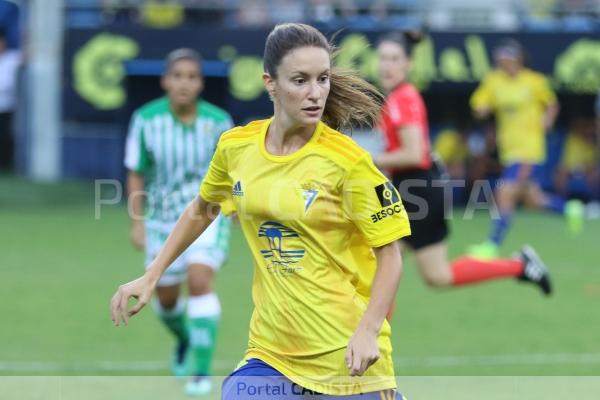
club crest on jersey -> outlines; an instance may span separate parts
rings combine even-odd
[[[271,272],[286,275],[294,274],[302,270],[295,265],[305,256],[305,250],[299,249],[294,250],[286,249],[285,243],[288,243],[290,238],[299,238],[299,234],[292,229],[280,223],[272,221],[267,221],[261,224],[258,233],[258,237],[263,237],[267,239],[268,245],[268,249],[261,249],[261,254],[268,263],[267,269]]]
[[[302,184],[301,185],[301,190],[304,203],[304,213],[306,214],[312,205],[319,194],[319,190],[318,185],[314,182],[307,182]]]
[[[242,191],[241,181],[237,181],[233,187],[232,194],[234,196],[243,196],[244,194],[243,189]]]

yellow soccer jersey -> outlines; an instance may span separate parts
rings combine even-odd
[[[445,163],[464,162],[468,155],[466,144],[462,140],[460,134],[456,131],[452,129],[445,129],[438,133],[433,146],[435,151]]]
[[[293,154],[282,156],[270,155],[265,148],[265,136],[271,120],[261,120],[228,131],[222,135],[207,175],[200,189],[201,198],[211,202],[220,202],[229,197],[233,200],[245,236],[254,258],[253,302],[255,306],[250,325],[249,347],[245,359],[258,358],[274,367],[300,386],[323,393],[341,395],[395,388],[394,370],[391,356],[390,325],[384,321],[378,340],[382,358],[367,370],[368,381],[356,386],[356,378],[349,378],[344,359],[347,344],[369,303],[371,283],[376,269],[376,259],[371,248],[385,245],[410,234],[409,222],[398,193],[372,162],[370,155],[347,137],[320,122],[309,142]]]
[[[584,172],[590,168],[593,168],[597,163],[599,158],[595,145],[586,140],[576,133],[570,131],[566,139],[561,159],[561,166],[570,172]]]
[[[498,133],[497,141],[501,162],[506,165],[518,162],[522,162],[538,164],[544,162],[546,157],[546,150],[543,120],[545,109],[556,102],[556,97],[544,76],[528,69],[524,69],[514,78],[499,70],[491,72],[484,80],[471,97],[471,107],[475,109],[480,108],[487,108],[493,110],[496,114]]]

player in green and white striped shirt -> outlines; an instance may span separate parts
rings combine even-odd
[[[135,247],[146,249],[146,267],[155,258],[178,218],[188,204],[197,194],[201,183],[207,171],[221,133],[232,127],[232,119],[226,111],[198,98],[204,86],[201,70],[201,60],[198,53],[190,49],[178,49],[168,54],[166,72],[160,82],[167,96],[153,101],[136,110],[132,117],[126,145],[125,164],[129,171],[127,181],[131,221],[131,239]],[[162,321],[176,337],[178,341],[174,359],[174,374],[181,376],[190,373],[194,375],[186,387],[187,393],[201,395],[211,390],[210,369],[220,313],[220,304],[217,296],[212,290],[213,273],[219,269],[225,260],[228,248],[230,220],[220,215],[215,222],[169,267],[157,286],[156,310]],[[187,276],[190,296],[186,306],[180,297],[181,285]],[[192,355],[193,365],[185,359]]]

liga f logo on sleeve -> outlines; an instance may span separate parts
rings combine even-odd
[[[382,207],[388,207],[400,201],[400,198],[398,193],[390,181],[386,182],[386,183],[379,185],[374,188],[380,203]]]
[[[403,209],[400,201],[400,197],[394,186],[389,182],[379,185],[374,188],[382,208],[381,210],[371,215],[371,221],[375,223],[392,216],[401,213]]]

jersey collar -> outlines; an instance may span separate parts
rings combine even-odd
[[[319,121],[309,141],[296,151],[290,154],[282,156],[274,155],[268,152],[265,145],[266,134],[273,119],[273,116],[263,123],[259,137],[259,149],[264,158],[270,161],[283,163],[291,161],[299,158],[306,154],[318,140],[325,125],[322,121]]]

